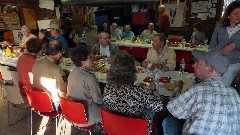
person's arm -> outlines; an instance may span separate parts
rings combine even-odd
[[[195,89],[191,89],[187,91],[174,99],[170,101],[169,102],[167,106],[168,111],[175,117],[177,117],[179,119],[186,119],[190,117],[194,112],[195,114],[194,110],[196,110],[196,98],[195,91],[196,93]]]
[[[97,80],[93,74],[91,79],[89,79],[88,84],[89,91],[91,96],[94,103],[98,104],[102,104],[103,100],[101,99],[103,99],[100,89],[99,84]]]
[[[219,27],[217,23],[217,26],[216,26],[212,35],[209,47],[209,49],[212,49],[216,47],[218,43],[218,31]]]
[[[176,54],[174,50],[173,49],[169,49],[168,53],[167,51],[168,55],[167,53],[168,57],[168,58],[165,65],[164,63],[163,65],[163,70],[166,68],[168,68],[168,70],[175,70],[176,64]]]
[[[162,110],[163,109],[163,105],[161,100],[158,98],[154,98],[154,95],[150,92],[152,91],[147,90],[149,91],[143,89],[142,93],[143,92],[141,97],[142,97],[139,102],[142,102],[145,106],[146,108],[153,112],[157,112]]]

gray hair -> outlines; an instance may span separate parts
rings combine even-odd
[[[124,30],[127,29],[130,31],[131,29],[130,25],[126,25],[124,28]]]
[[[30,29],[25,25],[24,24],[21,28],[21,30],[25,30],[30,32]]]

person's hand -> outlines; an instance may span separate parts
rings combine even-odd
[[[157,65],[156,64],[152,64],[149,68],[149,71],[152,71],[156,69],[157,67]]]
[[[234,42],[231,43],[225,46],[222,50],[222,51],[224,54],[228,54],[232,52],[235,48],[236,46]]]
[[[142,63],[142,66],[143,68],[147,68],[148,63],[145,59]]]
[[[157,97],[159,96],[158,91],[156,91],[156,84],[153,82],[150,83],[150,88],[153,92],[153,95]]]
[[[182,80],[179,80],[175,82],[174,85],[176,87],[178,87],[182,89],[184,84]]]
[[[163,63],[162,68],[161,70],[165,71],[169,71],[169,67],[167,67],[165,63],[164,65]]]

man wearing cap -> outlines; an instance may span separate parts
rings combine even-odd
[[[67,51],[69,48],[67,41],[60,33],[60,27],[59,22],[55,19],[53,20],[51,20],[50,23],[50,30],[51,38],[50,36],[49,41],[57,40],[61,42],[62,42],[64,49],[64,51]]]
[[[111,28],[110,26],[111,37],[113,37],[117,38],[121,37],[122,33],[123,32],[119,29],[117,24],[116,23],[112,23]]]
[[[98,33],[98,29],[97,25],[93,25],[92,24],[91,29],[88,33],[86,33],[84,40],[86,44],[89,51],[91,51],[93,46],[97,44],[98,42],[98,36],[97,31]]]
[[[151,41],[154,35],[158,33],[154,30],[154,24],[153,23],[149,23],[148,25],[148,29],[143,31],[140,36],[141,40],[142,39]]]
[[[227,71],[228,65],[228,61],[226,57],[214,50],[207,52],[195,51],[194,49],[193,56],[198,59],[194,65],[194,75],[202,81],[201,83],[195,84],[186,91],[168,103],[167,108],[171,114],[175,117],[179,119],[186,119],[182,130],[182,134],[210,135],[240,135],[240,99],[235,89],[227,86],[222,82],[222,74]],[[177,86],[182,86],[182,84],[178,82]]]

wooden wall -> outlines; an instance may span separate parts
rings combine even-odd
[[[203,31],[206,35],[209,40],[211,39],[211,36],[216,23],[220,18],[224,1],[225,0],[216,0],[218,1],[216,5],[217,10],[217,14],[215,18],[207,18],[207,20],[194,19],[190,18],[190,10],[187,11],[185,20],[186,24],[184,27],[174,28],[170,28],[170,34],[173,35],[182,35],[188,40],[189,40],[192,32],[192,28],[194,23],[199,22],[201,23],[203,27]],[[24,24],[24,20],[22,19],[21,18],[23,17],[21,8],[32,8],[34,9],[36,13],[37,19],[38,20],[42,19],[47,18],[51,19],[55,11],[46,9],[40,9],[39,6],[38,0],[1,0],[1,2],[0,4],[6,4],[17,5],[20,9],[20,13],[21,24]],[[77,25],[81,24],[81,26],[84,22],[84,19],[82,13],[85,12],[80,6],[73,6],[75,7],[71,8],[71,12],[73,12],[73,25]],[[189,6],[191,6],[191,2],[194,1],[199,1],[197,0],[187,0],[188,7]],[[165,2],[173,1],[174,0],[163,0],[163,4]],[[160,4],[158,3],[154,4],[158,6]],[[80,11],[80,13],[78,9],[82,10]]]

